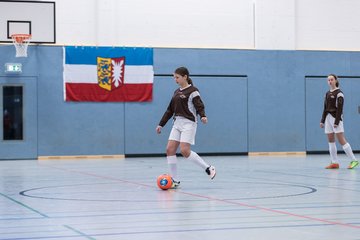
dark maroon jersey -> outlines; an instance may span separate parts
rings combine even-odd
[[[163,127],[168,121],[172,117],[180,116],[188,119],[192,121],[197,122],[197,113],[202,117],[206,117],[205,112],[205,108],[204,104],[201,99],[199,91],[196,87],[191,85],[183,89],[179,88],[175,91],[166,111],[160,121],[159,125]]]
[[[336,89],[332,91],[328,91],[325,96],[323,113],[322,116],[321,123],[325,122],[326,115],[329,113],[335,118],[335,125],[338,125],[339,123],[342,119],[344,100],[344,96],[342,92],[338,87],[337,89]]]

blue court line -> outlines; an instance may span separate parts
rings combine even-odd
[[[85,237],[91,240],[97,240],[93,236],[99,237],[104,236],[125,235],[146,234],[153,233],[157,234],[166,233],[189,232],[217,231],[234,230],[260,229],[275,228],[290,228],[294,227],[298,228],[305,227],[331,227],[333,224],[300,224],[296,225],[283,225],[261,226],[262,227],[256,226],[243,227],[213,228],[208,229],[204,228],[198,228],[175,230],[170,230],[138,231],[119,232],[107,233],[95,233],[90,236],[83,233],[67,225],[62,225],[65,227],[81,235],[82,236],[76,235],[78,236],[72,235],[54,236],[30,237],[24,238],[20,237],[10,238],[1,238],[0,240],[13,240],[36,239],[51,239],[51,238],[55,239],[69,237],[74,238]],[[184,225],[180,225],[167,225],[167,228],[174,227],[185,227]],[[278,223],[289,222],[284,220],[285,221],[277,221],[272,223]],[[254,222],[243,222],[240,224],[245,224],[250,223],[254,224]],[[269,223],[267,222],[256,222],[256,224],[263,223]],[[360,222],[355,222],[351,224],[359,224]],[[301,220],[297,220],[293,222],[298,222]],[[42,230],[41,233],[45,233]],[[24,233],[19,232],[23,235]],[[100,228],[96,230],[101,230]],[[190,225],[194,227],[194,225]],[[95,231],[95,229],[92,230]],[[226,224],[228,223],[223,223]],[[200,225],[202,224],[197,224]]]
[[[204,228],[190,229],[172,230],[150,231],[117,232],[111,233],[96,234],[92,234],[92,236],[99,237],[111,236],[126,235],[149,234],[161,234],[168,233],[197,232],[220,231],[236,230],[259,229],[289,228],[314,227],[320,227],[318,226],[328,227],[335,226],[332,224],[327,224],[313,224],[291,225],[285,225],[265,226],[259,227],[255,226],[247,227],[239,227],[217,228]],[[81,237],[85,236],[65,235],[63,236],[48,236],[38,237],[16,238],[4,238],[0,239],[1,240],[20,240],[43,239],[55,239]]]
[[[173,212],[161,212],[141,213],[128,213],[120,214],[104,214],[84,215],[72,216],[66,215],[68,216],[54,216],[50,218],[55,219],[61,219],[66,218],[64,219],[77,218],[82,218],[109,217],[114,217],[128,215],[128,216],[141,215],[157,215],[185,213],[195,213],[204,212],[202,211],[175,211],[177,212],[171,211]],[[214,210],[210,212],[226,212],[230,211],[232,212],[237,211],[235,212],[246,211],[254,211],[254,209],[230,209],[226,210]],[[346,217],[342,218],[334,218],[331,220],[341,220],[343,221],[347,219],[354,219],[354,217]],[[31,218],[25,218],[21,219],[8,219],[9,220],[16,220],[20,221],[24,220],[33,219]],[[269,218],[273,216],[271,216],[262,216],[262,218]],[[352,212],[352,214],[357,215],[355,214],[360,214],[360,212]],[[288,209],[286,208],[274,208],[274,210],[279,209]],[[319,215],[327,215],[326,213],[322,213]],[[360,224],[358,223],[348,223],[351,224]],[[7,230],[10,227],[6,227]],[[328,215],[333,215],[332,213]],[[238,215],[237,218],[239,218]],[[210,211],[205,211],[208,212]],[[248,218],[250,217],[245,217]]]
[[[23,237],[7,238],[0,238],[0,240],[23,240],[40,239],[53,239],[70,238],[79,238],[83,239],[84,237],[85,236],[73,235],[66,235],[62,236],[49,236],[33,237]]]
[[[18,220],[20,221],[25,220],[29,220],[33,219],[31,220],[39,219],[43,219],[43,217],[21,217],[21,218],[19,217],[17,218],[0,218],[0,221],[10,221]]]
[[[273,171],[260,170],[256,170],[254,171],[259,172],[277,174],[287,175],[294,176],[299,176],[309,178],[316,178],[329,180],[333,180],[349,182],[360,182],[360,181],[347,179],[335,178],[337,179],[327,177],[317,176],[308,175],[292,173],[288,173]],[[349,172],[352,170],[348,170]]]
[[[96,239],[82,232],[67,225],[63,225],[64,227],[74,232],[79,234],[84,237],[91,240],[96,240]]]
[[[166,214],[193,213],[207,213],[210,211],[206,210],[198,211],[200,210],[190,211],[184,211],[180,210],[178,211],[158,212],[145,212],[127,213],[123,213],[113,214],[115,213],[109,214],[102,214],[82,215],[75,215],[57,216],[53,216],[50,218],[55,219],[61,219],[66,218],[64,219],[71,218],[85,218],[106,217],[124,216],[151,215],[162,215]],[[214,210],[210,212],[225,212],[244,211],[255,211],[254,209],[250,209],[246,208],[248,209],[239,209],[219,210]],[[19,219],[21,218],[17,219],[9,219],[12,220],[27,220],[27,218]],[[3,219],[6,220],[8,219]]]
[[[35,209],[28,206],[8,196],[2,193],[0,193],[0,195],[8,199],[9,200],[10,200],[25,208],[29,209],[29,210],[38,214],[46,218],[48,218],[50,217],[36,210]]]
[[[287,228],[292,228],[297,227],[295,228],[306,227],[313,227],[324,226],[328,227],[335,226],[332,224],[305,224],[301,225],[289,225],[273,226],[253,227],[239,227],[219,228],[208,228],[210,229],[205,228],[191,229],[173,230],[153,231],[130,232],[115,233],[99,234],[93,234],[93,236],[104,236],[123,235],[144,234],[168,233],[190,232],[217,231],[238,230],[256,229],[260,229]]]

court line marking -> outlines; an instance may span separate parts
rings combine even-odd
[[[79,234],[84,237],[91,240],[96,240],[96,239],[76,229],[68,225],[63,225],[64,227],[74,232]]]
[[[42,217],[49,218],[49,216],[46,216],[48,215],[42,213],[39,211],[38,211],[31,207],[25,204],[10,197],[2,193],[0,193],[0,195],[8,199],[8,200],[12,200],[11,201],[16,203],[21,206],[30,210],[31,211],[36,213],[42,216]]]
[[[257,229],[263,229],[286,228],[291,228],[298,227],[296,228],[305,227],[313,227],[324,226],[324,224],[305,224],[301,225],[283,225],[279,226],[275,225],[271,226],[265,226],[259,227],[255,226],[245,227],[235,227],[213,228],[208,228],[186,229],[163,230],[145,231],[133,231],[123,232],[101,233],[96,233],[91,236],[100,237],[110,236],[125,235],[150,234],[176,233],[191,232],[197,232],[220,231],[238,230]],[[0,240],[20,240],[41,239],[50,239],[75,238],[85,237],[84,236],[74,235],[65,235],[63,236],[49,236],[31,237],[27,237],[3,238]],[[327,227],[332,224],[326,224]]]
[[[104,183],[100,183],[76,184],[66,185],[48,186],[28,189],[21,191],[19,194],[26,197],[33,198],[43,199],[56,200],[77,201],[100,202],[156,202],[159,200],[135,200],[131,199],[127,200],[121,199],[91,199],[75,198],[53,197],[39,196],[35,193],[31,194],[32,191],[47,189],[51,189],[67,187],[82,186],[92,186],[102,184],[111,184],[117,182],[118,184],[118,180],[114,182]],[[315,188],[297,184],[274,183],[266,182],[239,182],[241,183],[250,184],[273,185],[291,187],[299,187],[307,189],[310,189],[310,191],[291,194],[281,195],[270,196],[256,197],[239,198],[225,199],[228,200],[247,200],[260,199],[279,198],[283,198],[304,195],[313,193],[317,191]],[[182,201],[180,202],[189,201],[207,201],[205,200],[167,200],[170,201]]]
[[[344,181],[349,182],[360,182],[359,180],[344,179],[340,178],[334,178],[323,176],[315,176],[307,175],[303,174],[289,173],[274,171],[260,170],[256,170],[256,172],[269,173],[273,173],[285,175],[296,176],[315,178],[330,180]],[[353,169],[349,170],[346,171],[351,172]]]
[[[358,226],[341,222],[324,219],[303,215],[292,213],[290,212],[273,209],[260,206],[247,204],[246,203],[236,202],[229,200],[212,197],[207,196],[198,194],[175,190],[178,193],[182,194],[196,197],[213,201],[221,202],[239,206],[247,207],[248,208],[262,210],[268,212],[300,218],[318,222],[326,223],[326,224],[342,226],[351,228],[360,229],[360,226]],[[46,165],[42,165],[44,166],[57,169],[64,171],[81,174],[89,176],[97,177],[98,178],[115,180],[121,182],[128,183],[133,185],[142,186],[150,188],[156,188],[155,186],[147,184],[139,183],[107,176],[104,176],[92,173],[74,170],[69,169],[56,166]]]
[[[256,172],[259,172],[268,174],[270,173],[286,175],[295,176],[299,176],[309,178],[317,178],[329,180],[345,181],[353,183],[354,181],[355,183],[360,182],[360,181],[357,181],[345,179],[336,179],[325,177],[313,176],[298,174],[293,174],[281,172],[271,171],[262,171],[260,170]],[[312,184],[313,186],[325,188],[336,189],[347,191],[356,192],[360,192],[360,190],[355,189],[351,189],[342,187],[332,187],[327,185],[319,184]],[[268,181],[269,179],[264,177],[260,178],[260,177],[251,177],[249,178],[255,179],[266,180]],[[299,183],[295,183],[293,184],[297,184]],[[309,185],[311,185],[310,183]]]

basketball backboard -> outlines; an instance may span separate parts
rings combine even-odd
[[[31,43],[56,43],[55,12],[55,2],[37,1],[10,1],[0,0],[0,42],[7,43],[12,43],[11,34],[31,34]]]

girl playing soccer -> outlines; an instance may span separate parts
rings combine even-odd
[[[166,150],[168,164],[170,169],[170,173],[173,179],[173,188],[177,188],[180,183],[177,178],[177,161],[176,152],[179,146],[182,155],[187,159],[195,163],[204,169],[207,174],[208,174],[212,180],[216,174],[215,167],[208,164],[195,152],[191,150],[190,145],[194,145],[197,126],[197,115],[200,115],[200,119],[202,123],[206,124],[208,120],[205,114],[205,107],[200,97],[198,89],[194,87],[187,68],[183,67],[180,67],[175,70],[174,75],[175,82],[180,86],[174,93],[172,98],[159,124],[156,128],[156,132],[160,134],[162,129],[171,117],[175,118],[168,142]]]
[[[337,155],[337,150],[335,142],[335,135],[342,147],[346,154],[351,160],[348,169],[352,169],[356,167],[359,163],[356,159],[353,153],[352,149],[350,145],[346,140],[344,134],[343,120],[342,118],[344,99],[344,95],[339,88],[339,83],[338,78],[335,74],[330,74],[327,79],[330,90],[325,94],[324,108],[320,125],[321,128],[325,128],[325,134],[327,134],[329,145],[329,149],[331,160],[331,164],[326,167],[328,169],[335,169],[339,168],[339,165]]]

